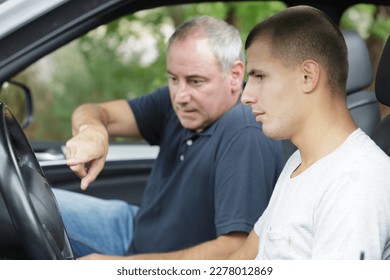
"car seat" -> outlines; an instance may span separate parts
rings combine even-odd
[[[342,30],[348,50],[348,54],[349,70],[346,89],[347,95],[347,105],[353,119],[358,127],[359,127],[370,136],[380,120],[380,112],[379,105],[374,93],[365,89],[372,83],[372,71],[370,57],[368,49],[364,41],[357,32],[349,30]]]
[[[380,59],[376,76],[375,87],[375,93],[378,101],[382,104],[386,106],[390,106],[390,36],[389,36],[386,43]],[[383,151],[390,155],[390,115],[388,115],[384,118],[383,118],[374,130],[371,137]]]

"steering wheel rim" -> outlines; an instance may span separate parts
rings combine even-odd
[[[5,104],[0,102],[0,153],[2,156],[0,163],[0,191],[9,215],[22,243],[25,252],[33,259],[74,259],[66,231],[64,227],[57,203],[49,185],[30,145],[22,129],[10,110]]]

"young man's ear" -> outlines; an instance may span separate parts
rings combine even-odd
[[[312,92],[316,87],[319,81],[320,72],[320,68],[318,64],[318,63],[313,60],[305,60],[302,64],[302,88],[303,92],[308,93]]]

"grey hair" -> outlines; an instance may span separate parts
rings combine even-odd
[[[206,38],[209,42],[211,49],[218,61],[223,74],[227,74],[231,69],[237,60],[241,61],[245,64],[245,58],[242,41],[238,30],[233,26],[225,22],[225,21],[208,16],[200,16],[184,23],[178,27],[168,41],[167,51],[175,41],[184,39],[198,31],[201,37]]]

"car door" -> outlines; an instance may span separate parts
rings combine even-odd
[[[23,86],[32,93],[35,123],[25,131],[47,179],[52,187],[81,192],[79,179],[66,164],[65,155],[65,144],[67,137],[62,136],[48,141],[47,137],[35,136],[30,132],[39,124],[40,113],[50,111],[50,108],[42,108],[43,99],[51,98],[44,94],[36,84],[40,78],[26,80],[23,74],[43,60],[47,60],[57,48],[79,37],[91,29],[123,14],[139,8],[141,1],[112,1],[106,0],[92,1],[86,0],[81,4],[76,1],[58,0],[54,1],[17,1],[7,1],[1,4],[5,10],[0,10],[2,17],[2,23],[0,28],[1,48],[0,85],[11,78],[21,81]],[[121,199],[134,204],[139,204],[149,174],[158,152],[158,147],[152,147],[143,142],[111,141],[109,152],[105,166],[98,178],[84,193],[104,198],[113,199]],[[69,135],[70,113],[60,121],[56,120],[54,114],[46,114],[44,118],[50,118],[60,130],[67,130]],[[28,66],[26,70],[20,72],[22,65]],[[42,131],[49,130],[45,126]],[[59,108],[66,106],[60,104]],[[74,93],[78,94],[89,94],[87,93]]]

